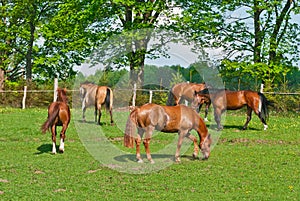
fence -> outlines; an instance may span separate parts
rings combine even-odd
[[[58,81],[56,78],[54,82],[53,90],[28,90],[27,86],[24,86],[23,90],[19,90],[1,91],[0,94],[16,93],[24,95],[22,97],[21,104],[21,108],[24,109],[26,108],[26,101],[28,97],[28,93],[53,93],[53,98],[49,99],[49,97],[45,104],[47,104],[52,101],[56,101],[57,92],[56,90],[58,87]],[[132,103],[131,101],[132,106],[136,106],[137,102],[137,93],[138,91],[147,92],[149,95],[148,102],[151,103],[153,102],[153,95],[156,93],[163,93],[161,92],[167,93],[170,91],[166,90],[158,90],[142,89],[138,89],[135,84],[133,88],[134,89],[128,89],[132,94]],[[294,92],[288,92],[290,93],[284,92],[264,92],[264,87],[265,86],[261,85],[260,92],[265,94],[274,95],[285,95],[283,96],[290,95],[300,95],[300,93]],[[78,93],[80,89],[76,90],[77,89],[73,90],[68,90],[68,92],[75,93],[73,92]],[[77,101],[79,105],[80,104],[79,99],[79,97]],[[113,91],[118,91],[117,89]],[[44,97],[46,96],[42,96],[40,97]]]

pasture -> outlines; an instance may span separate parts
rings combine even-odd
[[[1,131],[0,140],[1,165],[0,180],[0,200],[7,200],[164,200],[300,200],[300,114],[270,114],[269,129],[265,132],[258,118],[254,116],[246,131],[240,131],[246,119],[246,112],[227,112],[224,128],[217,143],[212,150],[210,158],[206,161],[193,160],[191,156],[192,152],[192,143],[190,142],[186,152],[181,155],[182,162],[168,165],[164,168],[143,174],[137,174],[120,170],[117,165],[103,165],[91,149],[86,149],[86,141],[79,131],[82,127],[80,112],[72,111],[71,123],[66,133],[65,153],[52,155],[51,133],[42,134],[40,128],[47,116],[47,109],[22,109],[0,108],[0,127]],[[123,147],[123,127],[115,126],[111,127],[109,123],[109,115],[104,113],[101,121],[107,122],[100,127],[93,122],[93,112],[89,109],[87,115],[87,125],[92,134],[105,131],[105,143],[127,153],[125,159],[121,153],[119,163],[130,163],[144,167],[151,167],[151,163],[138,164],[134,162],[135,150]],[[151,142],[150,147],[153,153],[176,139],[176,134],[166,134],[158,133]],[[128,112],[114,111],[114,118],[127,117]],[[163,160],[170,158],[175,155],[175,149],[170,149],[169,154]],[[103,149],[101,155],[109,157],[112,153]],[[94,140],[95,148],[102,142]],[[156,159],[159,163],[159,154],[156,154]],[[216,124],[211,119],[211,124]],[[216,135],[216,131],[210,131]],[[141,149],[143,154],[145,149]]]

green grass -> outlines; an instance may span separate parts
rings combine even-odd
[[[191,160],[192,148],[189,142],[186,152],[182,156],[182,162],[178,164],[169,163],[166,167],[149,171],[151,163],[137,164],[134,160],[134,150],[123,147],[122,141],[123,131],[128,113],[124,112],[114,112],[114,118],[117,125],[112,127],[105,123],[101,128],[93,123],[92,110],[87,113],[88,122],[84,124],[80,121],[81,116],[80,112],[72,110],[72,120],[67,132],[64,154],[51,155],[51,138],[49,132],[45,135],[41,134],[40,127],[47,117],[47,109],[20,109],[0,108],[0,151],[1,155],[0,184],[0,200],[164,200],[300,200],[300,131],[299,114],[283,115],[271,114],[269,121],[269,130],[263,132],[263,126],[255,115],[250,123],[247,131],[240,130],[246,118],[244,113],[228,112],[226,116],[225,129],[218,133],[212,130],[213,135],[220,135],[220,138],[211,153],[211,157],[207,161]],[[159,151],[168,145],[176,143],[176,134],[168,134],[156,133],[151,142],[151,150],[158,165],[162,165],[164,160],[169,160],[176,153],[174,148],[166,149],[164,154],[159,154]],[[140,171],[145,168],[147,174],[131,174],[138,166]],[[103,121],[109,123],[109,115],[103,114]],[[122,169],[123,165],[131,170]],[[111,157],[114,153],[118,157]],[[207,124],[214,125],[213,121]]]

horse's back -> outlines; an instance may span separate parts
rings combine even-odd
[[[107,92],[107,88],[109,87],[103,86],[98,86],[96,90],[95,96],[96,98],[97,104],[103,104],[105,101],[106,96]]]

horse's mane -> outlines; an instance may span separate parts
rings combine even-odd
[[[199,94],[212,94],[217,93],[228,90],[225,88],[226,89],[211,88],[206,88],[202,90],[196,93]]]

